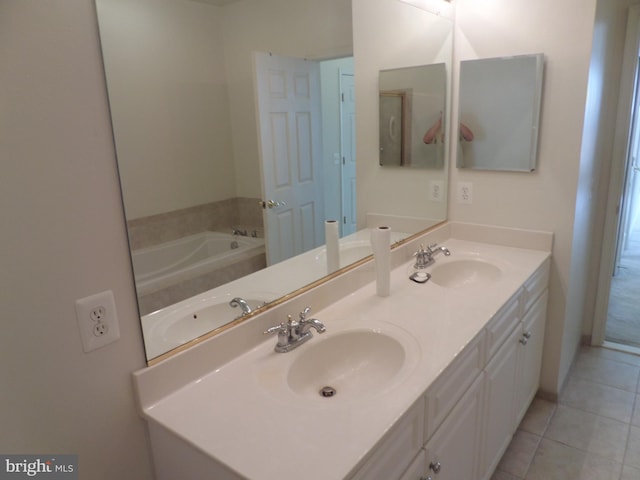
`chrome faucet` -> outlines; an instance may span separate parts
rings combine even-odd
[[[437,244],[431,244],[426,247],[426,250],[422,244],[419,251],[414,254],[416,258],[415,268],[425,268],[429,266],[435,262],[434,257],[437,253],[442,253],[446,256],[450,256],[451,252],[446,247],[442,246],[438,247]]]
[[[235,235],[244,236],[248,236],[247,230],[246,229],[242,230],[236,227],[232,226],[231,228],[232,230],[232,234]]]
[[[278,340],[274,350],[279,353],[286,353],[296,348],[308,340],[312,337],[311,328],[315,329],[320,335],[326,331],[325,326],[318,320],[314,318],[310,319],[305,318],[310,311],[310,307],[306,307],[299,315],[299,320],[293,320],[289,314],[287,322],[282,322],[278,325],[273,326],[267,329],[263,334],[269,334],[278,333]]]
[[[234,297],[229,303],[230,306],[234,308],[239,306],[240,307],[242,311],[241,316],[245,316],[251,313],[252,313],[252,309],[246,300],[245,300],[240,297]]]

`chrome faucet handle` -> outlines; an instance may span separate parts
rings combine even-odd
[[[289,325],[284,322],[281,322],[280,324],[270,327],[265,331],[262,333],[266,335],[276,333],[284,332],[288,332],[289,326]]]
[[[307,315],[311,310],[312,309],[308,306],[306,307],[305,307],[303,311],[299,313],[299,319],[301,320],[305,320]]]

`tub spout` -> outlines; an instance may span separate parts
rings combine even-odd
[[[235,308],[239,306],[241,308],[242,312],[241,316],[249,315],[252,311],[252,309],[247,302],[243,299],[239,297],[237,297],[232,299],[229,303],[230,306]]]

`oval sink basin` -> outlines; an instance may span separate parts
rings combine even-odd
[[[441,286],[451,288],[457,288],[474,285],[480,283],[485,283],[494,281],[500,277],[502,273],[498,267],[486,261],[473,259],[462,259],[460,260],[455,260],[435,266],[431,271],[431,281]]]
[[[400,371],[405,361],[405,349],[399,341],[385,334],[372,331],[349,331],[324,339],[312,339],[318,343],[308,345],[291,366],[287,376],[288,385],[294,392],[302,396],[316,399],[321,398],[320,390],[327,387],[334,390],[336,398],[359,398],[380,392]],[[332,396],[330,393],[323,396]]]

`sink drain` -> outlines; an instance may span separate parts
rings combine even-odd
[[[334,388],[329,386],[324,386],[326,387],[321,388],[319,392],[321,396],[326,398],[331,397],[332,397],[337,393],[335,389]]]

